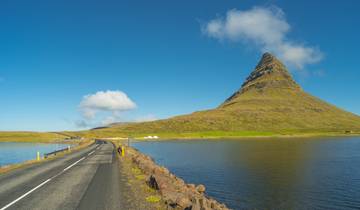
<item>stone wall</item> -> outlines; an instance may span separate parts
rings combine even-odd
[[[196,186],[193,184],[186,184],[182,179],[177,177],[173,174],[169,172],[167,168],[159,166],[148,156],[141,153],[135,149],[127,146],[125,158],[130,158],[135,165],[145,174],[147,175],[146,181],[149,186],[159,192],[166,204],[168,206],[174,209],[191,210],[226,210],[228,209],[225,205],[220,203],[213,199],[206,196],[205,193],[205,185],[200,185]]]

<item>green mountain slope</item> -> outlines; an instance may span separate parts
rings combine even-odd
[[[202,111],[158,121],[117,125],[107,128],[90,131],[88,134],[99,136],[125,136],[129,135],[138,136],[150,134],[169,137],[241,136],[258,135],[299,134],[339,133],[360,132],[360,117],[356,115],[338,108],[323,101],[303,91],[299,85],[294,81],[291,75],[286,68],[279,60],[269,53],[265,53],[253,72],[250,75],[239,90],[217,108],[210,110]]]

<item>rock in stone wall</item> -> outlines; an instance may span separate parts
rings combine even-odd
[[[147,176],[146,183],[152,188],[158,191],[161,195],[166,204],[174,209],[193,210],[226,210],[228,209],[225,205],[220,203],[213,199],[209,198],[205,195],[205,185],[200,185],[196,186],[192,184],[186,184],[182,179],[177,177],[173,174],[169,172],[167,168],[159,166],[148,156],[141,153],[134,148],[128,147],[126,151],[126,158],[130,158]]]

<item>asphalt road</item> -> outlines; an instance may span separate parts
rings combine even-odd
[[[46,162],[10,172],[0,176],[0,210],[11,209],[24,209],[28,210],[35,209],[57,209],[61,210],[74,209],[84,209],[88,210],[95,209],[126,209],[126,203],[121,198],[121,193],[127,193],[121,191],[122,185],[119,170],[118,161],[114,147],[111,143],[104,143],[99,142],[91,146],[63,157]]]

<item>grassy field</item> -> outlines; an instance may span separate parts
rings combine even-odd
[[[117,128],[112,128],[108,129],[94,131],[88,131],[76,132],[76,134],[87,138],[98,138],[105,137],[110,138],[114,137],[127,138],[129,137],[134,138],[141,139],[148,136],[158,136],[162,138],[171,139],[176,139],[207,138],[212,138],[235,137],[247,137],[274,136],[279,135],[271,132],[262,132],[240,131],[229,132],[221,131],[214,131],[192,132],[162,132],[158,133],[152,132],[145,133],[143,132],[123,132]]]
[[[343,132],[339,132],[305,131],[288,131],[276,132],[254,131],[218,131],[180,132],[176,133],[176,132],[143,133],[139,132],[127,133],[122,132],[121,129],[116,128],[114,129],[110,128],[102,131],[90,131],[76,132],[77,135],[83,136],[87,138],[133,138],[141,140],[148,136],[157,136],[160,138],[157,140],[180,139],[222,139],[226,138],[235,139],[251,138],[276,137],[282,138],[283,137],[308,137],[331,136],[356,136],[360,135],[360,133],[355,133],[347,134]]]
[[[10,141],[13,142],[51,142],[64,139],[67,136],[62,135],[58,133],[37,132],[8,132],[4,131],[6,132],[0,132],[0,142],[6,142]]]

